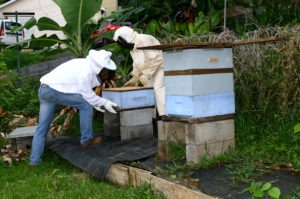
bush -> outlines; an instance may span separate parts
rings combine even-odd
[[[49,60],[49,57],[43,55],[38,52],[40,51],[27,51],[29,52],[23,51],[19,51],[16,49],[12,49],[4,48],[6,49],[2,49],[2,51],[0,55],[0,60],[4,62],[9,70],[17,69],[18,65],[18,60],[19,58],[20,67],[23,67],[39,63],[44,61]]]

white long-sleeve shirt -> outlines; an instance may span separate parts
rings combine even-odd
[[[93,106],[100,106],[105,105],[106,99],[97,96],[93,90],[93,88],[98,86],[102,83],[97,78],[98,73],[103,69],[93,64],[91,59],[85,58],[79,58],[77,59],[73,59],[64,63],[60,65],[50,72],[42,77],[39,81],[43,84],[46,84],[52,88],[58,91],[65,93],[76,93],[82,95],[83,98]]]

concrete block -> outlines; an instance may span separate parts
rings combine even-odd
[[[201,145],[207,143],[219,142],[223,140],[229,140],[234,139],[235,134],[234,133],[235,130],[234,125],[234,121],[235,120],[232,119],[228,120],[224,120],[212,122],[203,123],[189,124],[184,127],[186,127],[185,132],[186,132],[185,136],[185,140],[187,144],[197,145]]]
[[[152,127],[152,120],[153,108],[140,108],[142,109],[129,110],[125,110],[120,112],[116,114],[113,114],[107,111],[104,114],[104,127],[103,132],[105,136],[107,136],[115,138],[121,138],[121,126],[125,128],[126,127],[142,126],[147,125],[151,125]]]
[[[111,113],[107,111],[105,111],[104,113],[104,117],[103,134],[106,136],[111,137],[117,139],[121,138],[120,137],[120,115],[119,113],[115,114]]]
[[[129,126],[121,126],[120,128],[120,132],[121,140],[125,140],[134,138],[138,137],[153,136],[153,127],[152,123],[150,124],[145,125]]]
[[[13,150],[17,151],[18,150],[22,149],[23,148],[27,148],[27,147],[31,148],[32,144],[32,142],[33,136],[28,136],[30,137],[23,137],[12,139],[11,142],[13,146]]]
[[[219,155],[225,152],[230,149],[232,149],[235,147],[235,143],[234,139],[230,139],[232,140],[225,140],[217,142],[210,143],[206,143],[201,145],[197,145],[187,144],[186,147],[186,158],[187,162],[191,162],[198,163],[200,157],[206,155],[204,156],[211,157],[217,155]]]
[[[153,108],[147,108],[143,109],[138,109],[134,110],[122,111],[120,113],[120,122],[121,126],[133,126],[140,125],[151,124],[152,122]]]
[[[29,147],[31,147],[32,143],[32,139],[33,137],[37,126],[30,126],[26,127],[21,127],[14,129],[11,133],[7,135],[7,137],[12,145],[14,151],[16,151],[28,146]]]
[[[158,140],[158,158],[164,161],[170,161],[171,159],[170,154],[169,156],[170,150],[171,149],[167,146],[167,142],[165,141]]]
[[[181,144],[185,144],[185,125],[187,125],[187,124],[182,122],[166,121],[159,121],[158,124],[158,140],[163,141],[167,141],[178,142]]]

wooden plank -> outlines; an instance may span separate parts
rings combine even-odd
[[[165,76],[169,76],[186,75],[195,75],[210,74],[227,73],[234,73],[233,68],[216,68],[212,69],[193,69],[183,70],[169,71],[165,71],[164,74]]]
[[[111,166],[106,176],[106,179],[112,182],[120,185],[124,185],[139,186],[143,184],[148,183],[152,185],[157,189],[161,191],[168,199],[216,199],[217,197],[210,196],[203,193],[199,191],[193,190],[183,186],[160,178],[151,174],[151,172],[140,169],[133,167],[116,163]]]
[[[142,90],[153,89],[153,87],[142,87],[136,86],[138,87],[121,87],[105,88],[101,89],[104,91],[119,92],[124,92],[131,91]]]
[[[250,44],[259,43],[271,42],[284,41],[290,39],[287,37],[270,37],[268,38],[264,38],[252,40],[229,42],[199,42],[183,43],[185,42],[167,44],[161,45],[148,46],[144,47],[140,47],[137,49],[144,50],[170,50],[181,49],[200,48],[229,48],[233,46]]]
[[[200,118],[185,118],[178,116],[163,116],[162,120],[164,121],[168,121],[181,122],[194,124],[197,123],[203,123],[219,121],[223,120],[234,119],[235,114],[229,114],[225,115],[220,115],[208,117]]]

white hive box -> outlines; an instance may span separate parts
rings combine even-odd
[[[164,58],[164,67],[166,98],[166,114],[169,116],[181,116],[187,118],[198,118],[232,114],[235,112],[234,88],[232,49],[230,48],[210,48],[206,49],[194,48],[192,49],[184,49],[168,51],[163,52]]]
[[[102,97],[109,100],[114,102],[117,103],[121,110],[126,109],[130,109],[146,107],[155,107],[154,92],[153,88],[147,87],[121,87],[119,88],[106,88],[102,90]]]
[[[225,73],[223,74],[214,74],[192,75],[181,75],[165,76],[165,91],[167,96],[172,96],[176,95],[183,96],[194,96],[221,93],[233,92],[234,90],[233,73]]]
[[[190,69],[198,69],[203,68],[203,69],[226,68],[233,68],[232,48],[210,48],[206,49],[198,48],[188,49],[168,51],[163,52],[164,61],[164,65],[165,71],[183,70]]]

